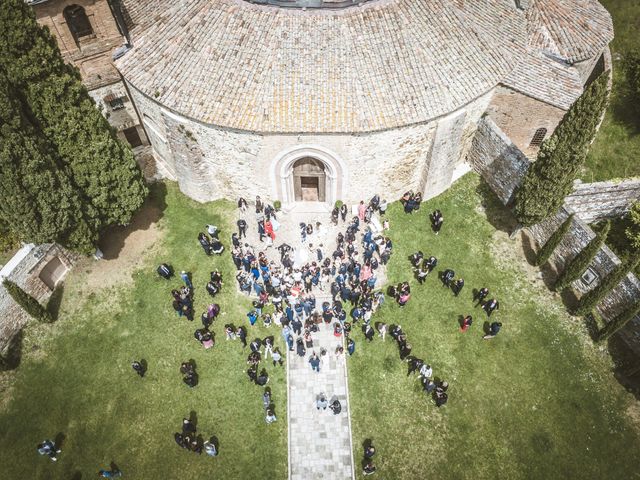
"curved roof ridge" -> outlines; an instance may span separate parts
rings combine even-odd
[[[429,121],[463,106],[490,90],[512,71],[524,51],[526,40],[525,18],[510,0],[457,1],[449,0],[379,0],[365,3],[361,7],[331,11],[326,9],[304,11],[251,4],[242,0],[123,0],[132,21],[133,49],[116,61],[117,67],[133,86],[172,110],[199,121],[228,128],[262,132],[361,132],[381,130]]]

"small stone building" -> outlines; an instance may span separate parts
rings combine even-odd
[[[56,244],[44,244],[36,246],[32,244],[27,244],[22,247],[7,264],[0,269],[0,311],[2,315],[0,319],[0,353],[4,351],[8,344],[23,326],[29,318],[27,314],[13,299],[1,284],[5,278],[15,283],[41,303],[45,305],[57,285],[61,282],[76,260],[75,256]]]

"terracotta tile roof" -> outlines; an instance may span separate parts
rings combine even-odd
[[[610,43],[614,36],[612,18],[605,8],[596,0],[531,0],[527,12],[528,28],[530,39],[530,43],[549,55],[552,55],[570,64],[592,58],[601,53],[606,46]]]
[[[527,95],[563,109],[567,110],[581,94],[583,90],[582,80],[577,69],[548,57],[541,52],[530,50],[513,72],[507,76],[503,83],[508,86]]]
[[[354,132],[380,130],[424,121],[455,110],[488,91],[508,75],[525,52],[526,32],[524,13],[516,8],[513,0],[379,0],[337,11],[285,9],[255,5],[241,0],[123,0],[132,24],[133,49],[115,63],[134,86],[171,109],[202,122],[238,129],[265,132]]]

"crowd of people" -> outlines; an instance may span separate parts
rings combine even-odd
[[[176,432],[174,435],[174,439],[178,446],[186,450],[194,453],[201,454],[204,452],[208,455],[214,457],[218,455],[217,439],[213,436],[208,440],[204,441],[201,435],[197,435],[197,431],[195,418],[189,417],[191,418],[183,418],[181,432]]]
[[[384,234],[390,224],[384,217],[388,203],[376,195],[368,203],[360,202],[350,218],[348,205],[336,205],[331,214],[331,223],[345,226],[336,236],[334,249],[326,252],[322,241],[312,243],[324,229],[320,223],[300,223],[300,241],[307,255],[299,255],[299,250],[283,242],[269,254],[279,228],[276,209],[256,196],[255,213],[257,237],[265,245],[261,251],[247,242],[249,224],[244,217],[237,221],[238,231],[231,234],[231,256],[237,270],[236,277],[239,290],[252,297],[252,308],[247,314],[248,326],[236,326],[230,322],[224,326],[225,340],[239,340],[243,348],[249,347],[246,372],[250,381],[261,387],[266,424],[277,421],[266,364],[271,363],[274,369],[284,365],[284,355],[275,344],[274,334],[248,341],[247,330],[259,323],[265,328],[278,327],[288,350],[307,360],[312,370],[320,372],[323,357],[330,354],[325,348],[315,349],[313,335],[321,328],[331,328],[338,344],[332,354],[339,358],[344,355],[343,339],[348,355],[353,355],[356,347],[352,332],[359,327],[366,341],[371,343],[377,335],[384,342],[388,333],[398,345],[400,359],[408,363],[408,376],[417,373],[425,393],[431,396],[438,408],[448,402],[448,382],[435,378],[432,366],[421,358],[412,355],[412,346],[400,325],[372,324],[372,316],[385,302],[385,294],[377,288],[381,267],[387,264],[393,252],[392,240]],[[218,452],[217,439],[204,440],[197,434],[195,420],[184,418],[181,431],[174,435],[175,442],[185,450],[216,456]],[[181,271],[182,286],[171,290],[171,304],[178,317],[194,320],[194,289],[189,272]],[[211,327],[220,314],[220,305],[212,301],[200,317],[202,327],[195,330],[194,337],[207,350],[215,345],[215,337]],[[418,251],[409,257],[416,278],[421,286],[438,265],[438,259]],[[222,254],[225,249],[216,226],[207,224],[197,238],[206,255]],[[475,307],[481,306],[488,318],[501,306],[495,298],[489,299],[489,288],[473,290]],[[411,300],[411,285],[406,281],[389,287],[386,293],[402,308]],[[453,269],[447,268],[440,275],[441,284],[458,296],[465,286],[464,278],[456,276]],[[180,365],[181,378],[187,387],[194,388],[199,384],[195,361],[189,360]],[[343,410],[339,399],[319,393],[314,402],[318,410],[330,409],[335,416]],[[222,272],[214,269],[204,289],[213,300],[224,286]],[[406,191],[401,200],[405,213],[411,214],[420,208],[421,195]],[[370,443],[364,450],[363,475],[370,475],[377,471],[372,459],[376,448]],[[56,461],[60,449],[49,439],[37,446],[39,453]],[[443,213],[436,209],[429,216],[433,232],[439,235],[444,221]],[[174,277],[173,267],[163,262],[156,270],[159,275],[169,281]],[[131,368],[143,379],[147,370],[146,360],[132,361]],[[483,338],[495,338],[502,326],[501,322],[492,322]],[[473,315],[461,316],[460,332],[467,332],[473,324]],[[248,215],[249,203],[241,197],[237,204],[242,217]],[[317,302],[315,295],[319,293],[328,300]],[[120,472],[101,470],[106,476]],[[375,214],[383,218],[382,225]]]

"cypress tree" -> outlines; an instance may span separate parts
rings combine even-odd
[[[585,315],[594,309],[606,295],[618,285],[626,276],[629,272],[635,269],[640,262],[640,254],[636,254],[624,262],[619,265],[611,272],[594,288],[581,297],[575,312],[578,315]]]
[[[27,293],[15,283],[7,279],[3,279],[3,285],[14,300],[33,318],[42,322],[51,322],[52,318],[49,312],[33,297]]]
[[[55,241],[65,244],[77,226],[77,219],[82,217],[80,202],[65,172],[59,169],[54,149],[46,139],[38,133],[25,114],[19,99],[9,84],[5,75],[0,72],[0,217],[7,226],[24,241],[39,243]],[[88,245],[72,245],[81,248],[92,245],[94,239],[88,238]]]
[[[561,225],[550,237],[545,244],[539,251],[536,256],[535,265],[540,266],[547,262],[554,251],[560,243],[570,228],[574,215],[570,214],[569,216]]]
[[[627,308],[620,314],[598,332],[597,342],[601,342],[606,340],[622,328],[637,315],[640,313],[640,302],[636,302]]]
[[[595,235],[597,236],[588,243],[566,266],[564,270],[558,277],[554,286],[555,290],[560,291],[567,287],[574,281],[578,279],[582,275],[589,265],[606,240],[610,227],[610,222],[606,222],[602,230]]]
[[[550,138],[542,144],[536,160],[528,170],[516,194],[515,213],[520,224],[527,226],[535,224],[554,214],[561,206],[565,198],[572,190],[574,180],[586,157],[590,143],[596,133],[596,129],[607,103],[607,87],[609,72],[604,72],[589,86],[571,107]]]
[[[73,219],[75,223],[66,240],[66,245],[89,252],[96,241],[99,233],[107,225],[128,223],[132,215],[142,204],[147,193],[140,170],[129,147],[117,139],[114,131],[99,111],[80,80],[78,70],[64,63],[55,41],[47,29],[37,24],[32,9],[21,0],[7,0],[0,11],[0,29],[4,32],[0,39],[0,68],[7,72],[7,77],[19,98],[23,99],[23,108],[37,131],[46,138],[57,158],[58,167],[67,177],[80,202],[82,215]]]

